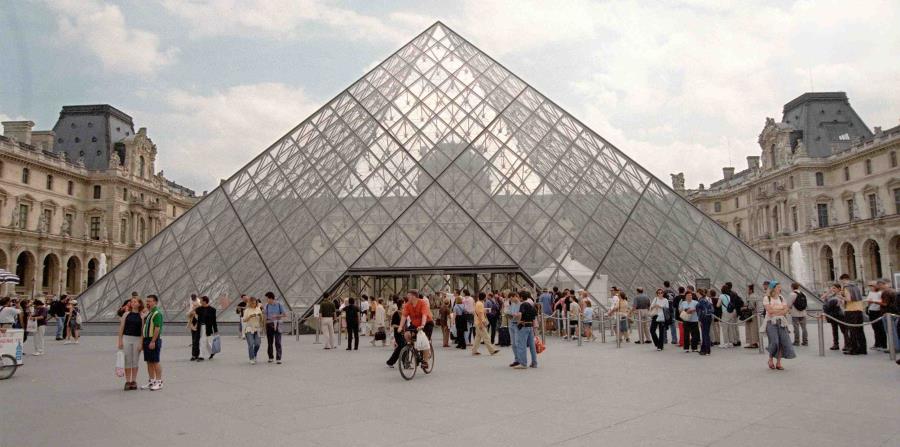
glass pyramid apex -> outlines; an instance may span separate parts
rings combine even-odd
[[[715,286],[727,281],[742,285],[774,279],[789,283],[787,276],[593,131],[439,21],[383,61],[268,148],[82,294],[87,320],[113,320],[119,305],[132,292],[160,295],[168,319],[184,319],[189,294],[208,295],[221,309],[234,305],[242,292],[258,296],[270,290],[283,297],[291,309],[305,311],[347,275],[359,271],[408,271],[412,269],[517,269],[537,285],[583,288],[602,295],[605,283],[630,290],[637,286],[656,287],[665,279],[681,285],[708,278]]]

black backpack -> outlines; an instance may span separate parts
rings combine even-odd
[[[807,299],[805,295],[798,290],[796,298],[792,304],[795,309],[799,311],[803,311],[807,309]]]

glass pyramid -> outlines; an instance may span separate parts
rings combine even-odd
[[[773,278],[788,282],[787,276],[597,134],[439,21],[419,35],[288,133],[80,296],[87,320],[112,320],[118,307],[131,292],[159,294],[169,320],[183,319],[189,294],[208,295],[225,307],[243,292],[259,296],[271,289],[295,310],[306,310],[353,269],[407,270],[411,268],[516,268],[539,285],[595,289],[602,283],[633,290],[634,286],[657,287],[666,279],[675,284],[691,284],[702,278],[718,285],[727,280],[741,286]]]

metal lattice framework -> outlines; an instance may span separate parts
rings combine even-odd
[[[599,276],[620,287],[657,286],[665,279],[682,285],[704,277],[715,283],[756,284],[767,277],[788,281],[787,276],[589,128],[438,21],[288,133],[86,291],[81,298],[88,320],[113,319],[119,303],[133,291],[159,294],[165,304],[184,301],[190,292],[216,297],[275,291],[294,309],[306,309],[351,269],[449,268],[463,266],[516,268],[545,285],[564,284],[588,289]],[[184,318],[184,306],[168,304],[168,319]]]

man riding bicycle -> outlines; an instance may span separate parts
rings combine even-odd
[[[401,322],[409,321],[404,336],[407,344],[414,343],[414,337],[421,328],[430,342],[434,325],[432,313],[428,301],[421,296],[417,290],[412,289],[407,292],[407,302],[403,305],[401,317]],[[430,349],[424,351],[420,351],[423,355],[423,368],[427,369],[430,358]]]

